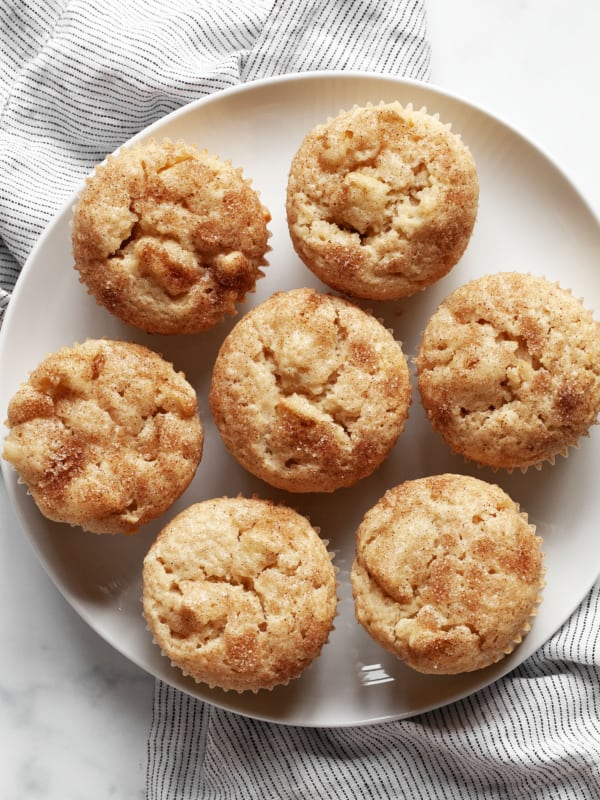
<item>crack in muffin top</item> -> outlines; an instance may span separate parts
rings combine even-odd
[[[123,149],[96,168],[80,197],[74,212],[72,240],[75,265],[82,280],[99,303],[125,321],[149,332],[169,334],[190,333],[208,329],[228,315],[236,314],[236,306],[255,286],[267,261],[270,214],[240,169],[194,146],[182,142],[153,141]]]
[[[404,354],[390,332],[371,315],[345,300],[306,289],[277,293],[247,314],[225,339],[214,366],[210,395],[213,416],[228,449],[247,470],[273,485],[293,491],[330,491],[352,484],[373,471],[390,452],[402,430],[407,417],[411,391],[408,368]]]
[[[306,265],[331,287],[357,297],[372,299],[396,299],[407,296],[430,285],[447,273],[461,257],[469,241],[475,223],[478,199],[478,179],[473,157],[460,138],[435,116],[395,103],[382,103],[345,111],[309,132],[294,156],[289,172],[286,204],[289,229],[295,249]]]
[[[569,292],[543,278],[522,273],[506,272],[479,278],[454,291],[440,306],[426,326],[416,361],[421,399],[433,426],[446,440],[452,449],[468,458],[493,467],[525,469],[564,454],[595,423],[600,405],[600,327],[590,312]]]
[[[331,631],[337,606],[335,571],[325,543],[306,518],[291,509],[265,500],[240,498],[211,499],[189,507],[164,528],[144,559],[143,580],[144,613],[157,643],[174,664],[199,681],[237,691],[271,688],[295,678],[318,656]]]
[[[182,373],[177,373],[171,364],[146,347],[128,342],[91,339],[47,356],[15,394],[9,403],[7,424],[11,430],[5,441],[3,456],[15,467],[44,516],[99,533],[132,533],[167,509],[191,482],[202,455],[203,429],[197,413],[196,395]]]
[[[376,641],[419,671],[451,674],[478,669],[500,659],[516,645],[529,628],[543,587],[543,560],[540,538],[514,501],[500,487],[469,476],[446,474],[410,481],[389,490],[377,504],[367,512],[357,532],[355,560],[351,574],[357,617]]]

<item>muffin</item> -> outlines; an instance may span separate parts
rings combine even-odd
[[[460,260],[469,242],[476,219],[478,204],[478,177],[474,159],[460,137],[434,115],[395,102],[351,108],[308,132],[292,160],[287,187],[287,216],[290,235],[298,256],[315,275],[334,289],[356,297],[378,300],[392,300],[409,296],[441,279]]]
[[[469,459],[494,468],[523,469],[553,461],[558,454],[566,455],[569,447],[577,444],[596,420],[600,404],[600,327],[593,317],[571,293],[541,277],[513,272],[507,272],[481,277],[455,290],[440,306],[426,326],[416,361],[419,387],[423,405],[434,429],[440,433],[453,450]]]
[[[153,140],[121,150],[107,159],[88,180],[74,211],[72,238],[74,260],[81,279],[97,302],[125,322],[151,333],[168,334],[189,334],[209,329],[226,317],[236,313],[236,306],[253,290],[267,262],[269,213],[240,170],[193,145],[165,140],[158,142]]]
[[[456,674],[480,669],[498,661],[513,650],[531,626],[543,584],[543,558],[540,539],[517,505],[500,487],[469,476],[446,474],[409,481],[391,489],[367,512],[357,532],[356,557],[350,574],[357,618],[373,639],[416,671],[429,674]]]
[[[146,556],[143,567],[143,610],[151,633],[164,655],[187,675],[209,686],[238,691],[269,689],[298,677],[319,655],[332,630],[337,604],[335,572],[325,544],[306,518],[291,509],[265,500],[226,497],[199,502],[182,512],[162,530]]]
[[[157,354],[141,345],[118,341],[91,339],[47,356],[17,391],[9,403],[7,424],[10,429],[4,445],[3,457],[15,468],[42,514],[52,520],[68,523],[95,533],[135,533],[142,525],[163,513],[184,491],[192,479],[202,456],[203,429],[197,413],[196,395],[184,376]]]
[[[409,371],[402,349],[387,329],[371,315],[345,300],[308,289],[276,293],[241,319],[226,338],[218,354],[212,375],[210,401],[213,417],[227,448],[246,470],[275,487],[293,492],[329,492],[352,485],[373,472],[391,452],[405,423],[411,398]]]

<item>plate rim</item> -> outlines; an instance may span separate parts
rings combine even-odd
[[[283,83],[340,80],[347,82],[360,79],[408,87],[415,86],[433,96],[441,96],[488,118],[493,124],[501,126],[535,150],[574,192],[593,220],[599,220],[595,210],[560,164],[537,143],[501,117],[472,101],[435,84],[381,73],[337,70],[333,71],[316,71],[278,75],[231,86],[188,102],[157,120],[125,141],[121,146],[126,146],[137,141],[151,137],[155,131],[181,116],[193,113],[198,109],[237,94],[260,90]],[[407,718],[448,705],[469,696],[493,683],[519,666],[534,651],[530,651],[515,664],[491,676],[488,681],[480,682],[476,689],[464,692],[442,703],[436,703],[405,714],[393,714],[354,721],[315,725],[314,721],[282,720],[269,715],[240,711],[234,702],[228,703],[227,698],[216,700],[196,695],[177,683],[161,675],[160,679],[193,697],[210,702],[222,708],[254,719],[282,724],[327,728],[369,725]],[[15,502],[16,476],[13,469],[4,459],[0,459],[1,470],[5,483],[9,502],[21,528],[19,534],[25,536],[41,564],[63,597],[82,619],[112,647],[145,672],[152,675],[145,666],[126,652],[114,638],[98,630],[86,608],[71,593],[67,596],[55,572],[47,562],[27,528],[25,517],[19,503]],[[8,345],[13,314],[17,314],[18,298],[31,270],[46,242],[63,216],[73,207],[74,199],[83,184],[81,180],[72,189],[67,199],[57,210],[36,241],[19,275],[6,310],[0,332],[0,361]],[[600,573],[600,566],[597,575],[581,595],[565,612],[554,632],[558,630],[580,604]],[[519,650],[527,651],[525,639]]]

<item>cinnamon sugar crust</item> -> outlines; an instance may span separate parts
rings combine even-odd
[[[509,271],[479,278],[454,291],[440,306],[425,328],[416,362],[422,402],[434,429],[441,434],[453,450],[472,460],[497,468],[522,469],[548,461],[552,463],[557,455],[565,455],[595,423],[600,405],[600,326],[589,311],[570,292],[543,278]]]
[[[142,525],[163,513],[183,492],[192,480],[202,455],[203,431],[197,412],[196,394],[183,375],[153,351],[136,344],[102,339],[87,341],[48,355],[15,394],[9,403],[7,424],[10,430],[4,444],[3,456],[18,472],[20,481],[26,484],[38,508],[49,519],[78,526],[95,533],[135,533]]]
[[[354,483],[373,472],[389,454],[405,424],[411,397],[409,373],[404,353],[389,331],[371,315],[347,301],[309,289],[277,293],[244,316],[225,339],[214,365],[210,394],[211,411],[226,446],[245,469],[274,486],[294,492],[329,492]]]
[[[357,619],[377,642],[419,672],[434,674],[454,674],[476,670],[497,662],[514,649],[528,630],[540,601],[543,582],[542,541],[515,502],[499,487],[469,476],[446,474],[406,482],[389,490],[379,502],[367,512],[357,532],[356,555],[351,574]]]
[[[267,262],[269,213],[240,169],[193,145],[164,139],[124,148],[97,167],[88,181],[74,212],[72,242],[75,265],[81,279],[98,303],[126,322],[151,333],[172,334],[193,333],[211,328],[225,317],[236,313],[236,307],[255,286]]]
[[[197,681],[239,692],[273,688],[297,677],[318,657],[332,630],[337,601],[335,573],[326,545],[306,518],[287,507],[264,500],[239,498],[210,499],[187,508],[163,529],[145,557],[143,571],[143,604],[145,617],[154,639],[172,663]]]
[[[353,296],[377,300],[397,299],[414,294],[443,277],[461,258],[470,239],[477,214],[479,186],[475,163],[467,146],[435,115],[395,102],[351,108],[308,132],[293,159],[289,173],[286,204],[289,229],[294,247],[305,265],[329,286]]]

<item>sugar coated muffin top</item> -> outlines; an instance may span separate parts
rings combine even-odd
[[[543,558],[540,538],[514,501],[500,487],[466,475],[443,474],[409,481],[391,489],[367,512],[357,532],[356,556],[351,575],[357,619],[377,642],[419,672],[435,674],[454,674],[479,669],[497,661],[513,650],[531,626],[543,584]]]
[[[244,316],[234,327],[222,345],[213,370],[210,399],[213,416],[227,448],[247,470],[272,485],[295,492],[330,492],[353,483],[373,472],[388,455],[404,427],[412,394],[406,357],[390,332],[373,316],[345,300],[305,288],[277,293]]]
[[[78,526],[95,533],[134,533],[144,524],[164,512],[182,493],[191,481],[201,458],[203,445],[203,428],[198,416],[195,392],[183,375],[156,353],[141,345],[119,341],[90,339],[47,356],[18,390],[9,403],[7,424],[10,430],[4,444],[3,457],[13,465],[42,513],[49,519]]]
[[[469,459],[497,468],[527,468],[555,458],[577,443],[595,421],[600,407],[600,327],[588,310],[569,292],[544,278],[522,273],[508,272],[480,277],[455,290],[440,306],[425,328],[416,362],[422,401],[433,426],[446,440],[452,449]]]
[[[151,333],[172,334],[193,333],[211,328],[225,317],[236,313],[236,307],[255,286],[267,262],[269,213],[240,169],[193,145],[166,139],[159,142],[153,140],[122,149],[97,167],[88,180],[74,211],[72,241],[75,264],[82,281],[100,304],[126,322]]]
[[[145,618],[157,644],[174,665],[199,682],[234,691],[269,689],[298,677],[319,655],[333,627],[337,604],[335,572],[326,545],[305,517],[285,506],[264,500],[239,498],[216,498],[195,504],[179,514],[161,532],[145,557],[143,571],[143,603]]]
[[[461,258],[470,239],[477,215],[479,185],[475,162],[465,143],[436,115],[395,102],[351,108],[309,131],[291,162],[287,191],[287,215],[291,239],[300,258],[320,279],[333,288],[356,297],[379,300],[396,299],[414,294],[443,277]]]

